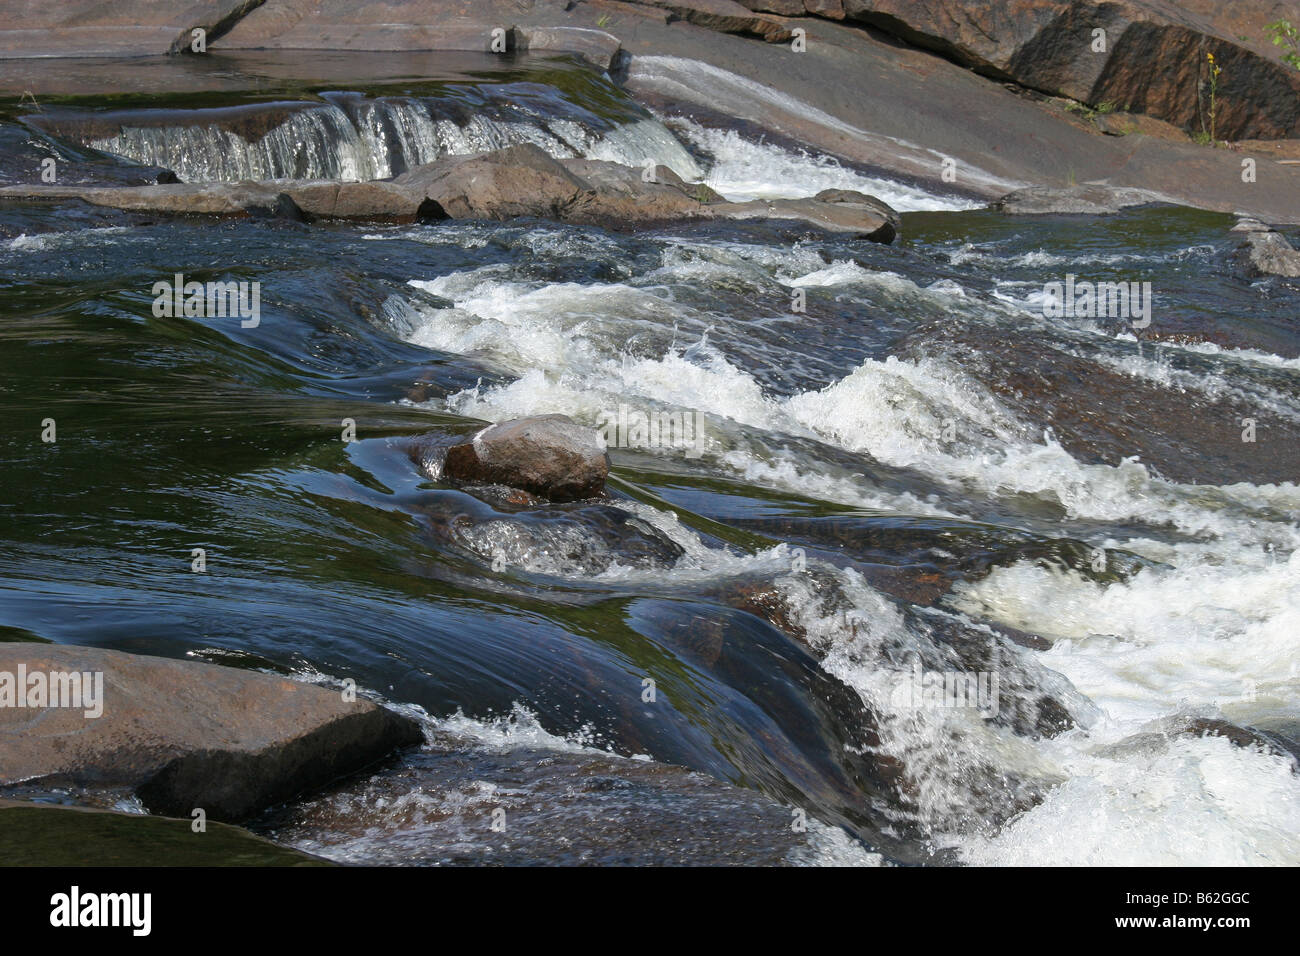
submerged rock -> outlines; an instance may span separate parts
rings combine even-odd
[[[1258,749],[1280,756],[1289,757],[1296,761],[1293,771],[1300,774],[1300,742],[1276,732],[1252,727],[1244,727],[1219,718],[1198,717],[1189,719],[1181,726],[1176,725],[1168,732],[1172,736],[1191,736],[1196,737],[1213,736],[1224,737],[1237,747]]]
[[[517,743],[495,744],[474,736],[474,722],[462,721],[463,730],[438,729],[430,746],[369,777],[351,779],[319,798],[285,807],[257,825],[282,843],[305,847],[336,862],[366,865],[658,865],[784,865],[826,858],[856,863],[879,862],[880,858],[809,814],[806,832],[792,826],[793,809],[751,788],[735,787],[707,775],[669,764],[617,756],[575,746]],[[494,819],[505,819],[506,827],[494,826]]]
[[[564,415],[546,415],[513,420],[489,426],[475,435],[471,441],[447,447],[440,463],[434,455],[420,455],[421,466],[432,476],[470,483],[503,485],[519,489],[556,501],[569,501],[600,495],[609,472],[609,459],[594,430],[581,425]]]
[[[1236,747],[1256,750],[1292,761],[1292,772],[1300,775],[1300,741],[1277,731],[1239,725],[1221,718],[1178,715],[1153,722],[1147,729],[1106,748],[1101,752],[1108,756],[1159,748],[1174,739],[1188,738],[1222,737]]]
[[[1116,187],[1099,184],[1084,184],[1060,188],[1045,186],[1034,186],[1014,191],[998,199],[993,205],[994,209],[1005,214],[1016,215],[1074,214],[1109,214],[1134,206],[1173,202],[1168,196],[1148,190],[1126,187]]]
[[[35,781],[49,786],[132,787],[151,811],[187,817],[199,807],[213,820],[238,820],[376,762],[396,749],[422,742],[423,735],[417,723],[367,701],[346,702],[338,691],[255,672],[202,663],[178,661],[81,646],[16,644],[0,646],[0,695],[9,676],[11,692],[36,675],[77,674],[83,687],[102,689],[102,696],[82,693],[77,706],[51,706],[53,685],[40,706],[0,706],[0,786]]]

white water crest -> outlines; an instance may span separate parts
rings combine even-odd
[[[453,301],[450,309],[394,300],[410,341],[446,352],[472,355],[506,372],[505,384],[468,389],[447,400],[449,410],[491,420],[558,411],[588,423],[619,402],[698,412],[707,426],[704,465],[757,484],[854,506],[920,514],[948,514],[954,507],[872,487],[818,459],[816,442],[922,472],[956,488],[1013,502],[1028,496],[1057,504],[1072,520],[1168,524],[1187,536],[1173,543],[1134,531],[1093,540],[1098,548],[1127,550],[1158,563],[1125,580],[1097,582],[1071,571],[1022,560],[951,593],[945,610],[975,628],[985,621],[1039,634],[1052,643],[1046,652],[1004,647],[1004,666],[1028,674],[1069,707],[1077,727],[1053,739],[1029,740],[961,711],[897,712],[888,697],[904,673],[902,656],[929,643],[891,602],[852,572],[836,572],[837,592],[868,627],[845,628],[843,607],[789,568],[787,552],[755,554],[747,571],[771,574],[797,622],[822,654],[822,666],[858,692],[883,719],[883,747],[910,768],[913,795],[904,815],[965,862],[1010,864],[1127,863],[1189,864],[1300,863],[1300,791],[1291,758],[1217,738],[1180,735],[1178,721],[1194,715],[1283,730],[1300,726],[1300,489],[1296,484],[1183,485],[1160,478],[1135,459],[1111,465],[1081,462],[950,360],[937,357],[868,359],[824,388],[777,394],[710,340],[730,319],[679,296],[677,283],[704,282],[743,288],[874,290],[905,300],[987,310],[993,320],[1012,314],[995,299],[973,296],[949,279],[925,288],[899,274],[848,262],[829,263],[798,248],[776,251],[665,239],[661,265],[614,282],[550,283],[525,278],[503,264],[413,281],[412,286]],[[1202,346],[1185,353],[1214,367],[1178,369],[1169,382],[1212,392],[1226,383],[1223,363],[1286,368],[1292,360]],[[690,552],[673,574],[737,573],[737,556],[704,544],[644,504],[634,510]],[[997,827],[979,823],[988,806],[979,781],[1014,780],[1015,792],[1033,796],[1022,812]],[[1135,359],[1120,365],[1144,379],[1164,373]],[[609,566],[602,574],[637,579],[648,572]],[[954,444],[936,440],[947,426],[959,437]],[[1088,330],[1067,330],[1073,341],[1087,340]],[[804,443],[782,452],[782,437]]]
[[[979,208],[983,203],[957,197],[936,195],[923,189],[894,180],[860,173],[827,156],[787,149],[770,143],[751,142],[735,131],[711,129],[685,118],[671,120],[670,127],[692,146],[712,160],[702,181],[728,200],[743,201],[760,198],[799,198],[811,196],[825,189],[841,189],[862,192],[882,200],[900,212],[932,210],[958,210]]]

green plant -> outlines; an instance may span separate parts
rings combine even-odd
[[[597,27],[604,28],[608,24],[610,19],[609,14],[603,14],[597,21]]]
[[[1274,45],[1289,48],[1289,52],[1282,54],[1282,60],[1295,68],[1300,70],[1300,29],[1292,25],[1289,21],[1280,19],[1272,23],[1267,24],[1265,28],[1272,34],[1271,38]]]
[[[1112,101],[1105,101],[1094,107],[1082,102],[1070,100],[1066,102],[1063,108],[1067,111],[1078,115],[1100,129],[1098,122],[1099,116],[1115,112],[1119,105]]]

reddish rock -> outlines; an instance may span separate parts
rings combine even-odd
[[[804,0],[804,6],[808,14],[836,20],[841,20],[845,18],[844,0]]]
[[[1096,106],[1108,103],[1198,131],[1208,127],[1209,52],[1214,54],[1221,69],[1217,98],[1216,138],[1285,138],[1300,135],[1300,72],[1288,67],[1215,19],[1153,0],[1010,0],[1001,4],[978,0],[936,0],[922,4],[911,0],[844,0],[848,19],[869,24],[939,53],[989,76]],[[1257,9],[1260,28],[1277,13],[1268,0],[1245,0],[1239,5]],[[1105,50],[1093,50],[1094,30],[1104,30]]]
[[[783,16],[801,16],[806,12],[803,0],[738,0],[744,7],[755,12],[771,13]]]
[[[644,4],[664,8],[679,18],[693,24],[722,33],[748,34],[759,37],[768,42],[784,42],[790,40],[792,35],[789,29],[779,22],[757,14],[734,0],[637,0]],[[769,0],[779,4],[782,0]]]
[[[504,219],[519,216],[539,216],[557,219],[587,188],[587,184],[570,172],[557,160],[533,144],[523,144],[487,153],[457,157],[415,168],[397,177],[394,182],[399,186],[418,191],[432,203],[431,215],[440,218],[467,218]]]
[[[454,445],[447,449],[439,476],[474,484],[497,484],[519,489],[556,501],[566,501],[594,497],[602,492],[609,470],[609,459],[594,430],[580,425],[564,415],[547,415],[513,420],[490,426],[475,435],[470,442]]]
[[[96,706],[35,707],[0,706],[0,785],[34,781],[51,786],[133,787],[151,811],[187,817],[201,807],[211,819],[238,820],[369,765],[398,748],[422,742],[422,731],[416,723],[365,700],[346,702],[339,691],[256,672],[203,663],[156,658],[90,647],[0,643],[0,676],[54,672],[102,675],[102,697]]]

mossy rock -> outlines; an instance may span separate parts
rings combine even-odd
[[[0,800],[0,863],[6,866],[329,866],[328,861],[279,845],[234,826],[208,820],[205,832],[194,833],[191,820]]]

